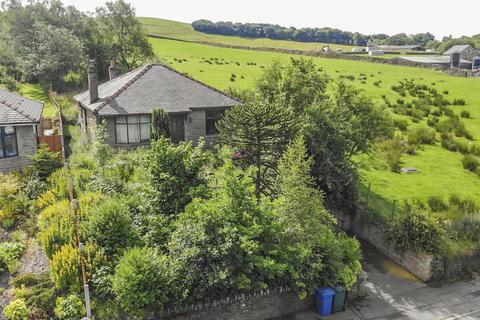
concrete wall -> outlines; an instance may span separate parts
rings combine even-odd
[[[37,137],[36,133],[34,129],[36,125],[27,125],[23,126],[16,126],[17,141],[18,151],[18,156],[6,158],[0,158],[0,171],[4,173],[19,170],[30,164],[29,156],[34,155],[37,150]]]
[[[383,254],[423,281],[427,281],[435,277],[434,266],[435,257],[433,255],[420,253],[408,250],[403,251],[396,248],[390,243],[387,241],[384,228],[363,222],[361,218],[361,210],[357,210],[356,215],[347,215],[337,214],[342,221],[343,219],[343,228],[352,232],[359,238],[368,242]]]

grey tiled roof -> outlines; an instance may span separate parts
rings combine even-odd
[[[27,98],[0,88],[0,124],[10,124],[33,123],[38,123],[40,120],[44,104]]]
[[[471,45],[455,45],[452,47],[443,54],[448,55],[449,55],[453,53],[460,53],[467,49]]]
[[[150,64],[130,72],[103,84],[99,85],[99,100],[90,105],[88,90],[73,97],[87,108],[100,115],[134,114],[151,113],[153,109],[160,108],[169,113],[189,112],[193,109],[202,109],[220,107],[227,107],[241,104],[241,102],[209,86],[180,73],[166,66],[158,64]]]

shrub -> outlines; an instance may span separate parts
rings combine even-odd
[[[170,123],[168,114],[162,109],[154,109],[152,113],[152,120],[150,138],[155,141],[163,137],[169,138],[170,136]]]
[[[87,224],[87,231],[88,237],[104,250],[107,255],[112,256],[120,253],[125,249],[135,246],[139,240],[139,235],[134,225],[132,217],[126,204],[122,199],[117,198],[113,198],[107,200],[92,212]]]
[[[434,212],[441,212],[447,210],[449,206],[448,204],[442,197],[438,196],[430,196],[427,201],[428,204],[430,209]]]
[[[461,113],[461,117],[464,118],[470,118],[470,112],[466,111],[467,110],[462,110]]]
[[[174,290],[180,290],[174,287],[173,278],[175,274],[175,269],[171,266],[167,257],[162,255],[155,249],[144,247],[146,248],[135,248],[125,252],[118,265],[112,280],[112,287],[118,301],[124,310],[134,315],[143,315],[146,311],[154,309],[161,310],[168,305],[173,295]]]
[[[431,128],[427,127],[417,127],[413,129],[408,133],[408,143],[411,144],[434,144],[436,139],[435,136],[436,136],[435,132],[436,131]]]
[[[388,239],[393,242],[396,247],[400,249],[409,249],[422,252],[434,253],[440,253],[444,248],[446,237],[446,233],[442,224],[438,218],[429,211],[412,205],[407,205],[404,212],[396,216],[387,226],[386,230]]]
[[[449,199],[449,202],[451,207],[455,207],[456,210],[464,214],[469,214],[476,213],[480,211],[479,207],[475,201],[471,199],[463,199],[459,196],[455,194],[452,194]]]
[[[466,105],[466,103],[464,99],[454,99],[452,102],[453,105],[461,106]]]
[[[30,157],[33,170],[33,172],[37,174],[38,178],[42,180],[46,180],[54,171],[62,167],[62,163],[60,160],[60,156],[58,153],[54,153],[50,152],[47,145],[42,144],[38,150],[36,154]]]
[[[480,164],[476,157],[475,157],[471,155],[466,155],[462,160],[463,168],[472,172],[477,172],[479,165]]]
[[[25,244],[18,242],[4,242],[0,244],[0,274],[6,270],[16,262],[21,256],[25,249]]]
[[[8,320],[28,320],[30,312],[24,300],[20,299],[15,299],[17,300],[14,300],[5,308],[4,313]]]
[[[66,298],[62,297],[57,298],[56,303],[55,310],[55,314],[58,320],[77,320],[82,318],[85,314],[85,307],[83,302],[81,298],[73,294],[69,294]]]
[[[401,131],[406,131],[408,127],[409,121],[405,119],[401,119],[397,118],[395,120],[394,118],[394,123],[395,127],[399,129]]]
[[[50,266],[51,266],[51,270],[52,278],[54,282],[56,287],[61,290],[80,290],[81,286],[80,278],[79,265],[80,253],[78,249],[70,245],[63,245],[60,250],[53,255]]]
[[[401,141],[398,139],[391,139],[393,140],[388,140],[382,143],[381,147],[384,151],[386,162],[388,163],[389,167],[392,172],[399,172],[400,170],[400,162],[402,151]]]

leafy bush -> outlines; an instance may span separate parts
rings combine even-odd
[[[464,118],[470,118],[470,112],[466,111],[467,110],[462,110],[461,113],[461,117]]]
[[[430,208],[433,212],[441,212],[447,210],[449,206],[448,204],[442,197],[438,196],[430,196],[427,201]]]
[[[409,121],[405,119],[401,119],[398,118],[394,119],[394,126],[400,130],[401,131],[406,131],[408,127]]]
[[[431,212],[416,206],[407,205],[404,212],[396,216],[387,226],[386,230],[388,239],[399,249],[408,249],[431,253],[440,253],[444,248],[446,240],[446,233],[442,222]]]
[[[463,99],[454,99],[452,102],[453,105],[462,106],[466,104],[465,100]]]
[[[111,198],[101,204],[98,208],[94,209],[89,219],[86,227],[87,231],[87,237],[103,249],[107,255],[112,256],[121,253],[124,249],[132,247],[139,242],[139,236],[138,232],[134,226],[133,219],[128,207],[122,199],[118,198]]]
[[[85,307],[83,302],[81,298],[74,294],[69,294],[66,298],[62,297],[57,298],[56,302],[55,313],[56,317],[60,320],[77,320],[82,318],[85,314]]]
[[[14,300],[5,308],[4,313],[8,320],[28,320],[30,312],[24,300],[20,299],[15,299],[17,300]]]
[[[167,257],[160,254],[156,249],[146,248],[135,248],[125,252],[116,269],[115,274],[112,280],[112,287],[118,301],[124,310],[134,315],[141,315],[148,311],[156,309],[161,310],[174,301],[170,300],[174,296],[173,292],[180,291],[180,288],[174,286],[175,269],[171,264]]]
[[[31,163],[32,169],[33,167],[33,172],[37,174],[38,178],[42,180],[46,180],[54,171],[62,167],[62,162],[61,162],[59,154],[50,152],[47,145],[41,144],[36,154],[30,157]]]
[[[149,168],[153,187],[157,193],[157,205],[160,213],[167,214],[174,214],[183,211],[184,207],[191,201],[196,188],[200,187],[205,183],[205,179],[202,174],[202,170],[208,161],[207,155],[203,150],[203,145],[201,142],[197,147],[193,147],[190,143],[185,143],[175,146],[166,139],[162,138],[152,144],[151,150],[149,154]]]
[[[402,147],[400,139],[392,139],[386,141],[379,144],[380,147],[384,152],[385,159],[389,167],[392,172],[400,172],[400,167],[402,151]]]
[[[51,275],[56,287],[61,290],[80,290],[81,286],[79,266],[80,253],[78,249],[73,247],[74,246],[68,244],[61,247],[61,249],[54,254],[51,261]]]
[[[0,244],[0,274],[6,270],[20,258],[25,249],[25,244],[18,242],[4,242]]]
[[[463,168],[472,172],[477,172],[477,171],[479,167],[480,163],[477,159],[477,158],[471,155],[466,155],[462,160]]]
[[[436,139],[435,129],[434,131],[432,128],[426,127],[417,127],[413,129],[408,133],[408,143],[411,144],[434,144]]]

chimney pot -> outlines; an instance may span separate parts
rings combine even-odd
[[[98,80],[97,65],[95,60],[89,60],[88,77],[88,86],[89,90],[90,102],[91,104],[97,101],[98,101],[99,97],[98,90]]]

